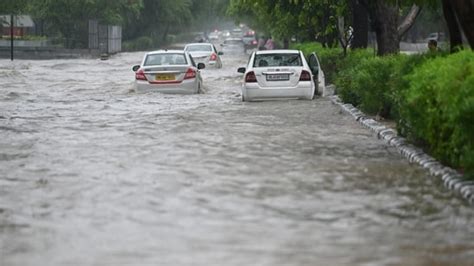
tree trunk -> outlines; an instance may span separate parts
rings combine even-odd
[[[375,30],[377,38],[377,43],[378,47],[377,54],[381,56],[382,55],[394,54],[399,53],[399,44],[398,19],[399,15],[398,11],[398,7],[393,5],[388,4],[383,0],[374,0],[374,12],[375,16],[374,20],[375,24]]]
[[[444,15],[448,29],[450,37],[450,46],[451,52],[457,51],[456,50],[460,47],[462,47],[462,37],[461,32],[458,25],[454,9],[453,10],[452,1],[450,0],[442,0],[442,6]]]
[[[405,18],[399,27],[398,26],[399,36],[400,38],[408,32],[408,31],[414,24],[416,19],[420,13],[421,12],[421,8],[419,6],[415,5],[413,5],[409,13]]]
[[[353,30],[352,49],[363,48],[367,48],[368,44],[368,33],[369,29],[368,12],[365,6],[361,4],[359,0],[351,0],[352,15],[353,21]]]
[[[455,13],[457,15],[458,21],[472,49],[474,46],[474,0],[452,0],[454,1],[449,1],[452,7],[452,9]]]

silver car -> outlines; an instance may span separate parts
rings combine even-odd
[[[298,50],[265,50],[261,51],[256,51],[251,54],[247,67],[240,67],[237,72],[244,73],[244,77],[242,85],[242,101],[254,101],[272,99],[313,99],[317,91],[314,79],[318,77],[317,69],[319,69],[319,65],[311,67],[307,62],[302,52]],[[311,55],[309,61],[315,62]]]
[[[222,68],[222,62],[220,56],[224,54],[218,51],[212,43],[190,43],[185,46],[184,50],[191,54],[191,55],[196,62],[200,62],[204,63],[208,66],[213,66],[217,68]]]
[[[135,73],[135,83],[137,91],[148,91],[152,90],[167,93],[190,94],[202,92],[203,81],[201,76],[200,69],[206,68],[203,63],[196,64],[191,56],[187,52],[180,50],[160,50],[146,53],[140,65],[135,65],[132,69]]]
[[[245,53],[245,49],[243,40],[241,39],[243,38],[226,38],[222,44],[221,45],[222,51],[226,54],[238,54]]]

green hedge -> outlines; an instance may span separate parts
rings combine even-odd
[[[153,46],[153,39],[149,37],[143,36],[144,37],[140,37],[134,40],[124,42],[122,46],[123,50],[126,51],[139,51],[150,50]]]
[[[402,127],[407,136],[411,139],[423,143],[435,157],[443,162],[464,170],[467,177],[474,178],[474,53],[470,50],[443,57],[435,58],[427,61],[408,75],[409,89],[404,92],[403,96],[405,100],[401,110],[401,115],[404,120]]]
[[[338,71],[342,64],[343,56],[342,49],[336,48],[325,48],[319,43],[302,43],[300,44],[293,44],[290,48],[301,50],[307,56],[314,52],[317,54],[320,61],[321,67],[324,71],[326,76],[326,84],[333,83],[335,78]]]
[[[347,103],[351,103],[365,112],[372,115],[376,115],[396,121],[399,133],[423,148],[434,157],[446,164],[465,172],[465,178],[474,179],[474,53],[470,50],[451,55],[444,53],[430,53],[414,55],[407,55],[401,54],[382,57],[375,56],[372,50],[351,51],[344,57],[341,49],[325,49],[320,44],[310,43],[304,43],[291,47],[302,50],[307,56],[313,52],[317,53],[320,59],[322,67],[325,72],[327,84],[334,83],[337,88],[337,92],[342,100]]]

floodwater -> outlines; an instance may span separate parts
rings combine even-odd
[[[240,74],[235,71],[247,61],[246,55],[223,55],[224,69],[203,69],[206,93],[199,95],[169,95],[133,92],[131,66],[140,62],[143,52],[119,54],[106,61],[92,59],[37,61],[16,61],[0,60],[0,266],[59,265],[190,265],[223,266],[259,265],[264,266],[347,265],[474,265],[474,210],[463,199],[444,188],[441,183],[419,167],[410,164],[393,149],[385,144],[326,99],[320,98],[313,101],[283,101],[242,103],[240,99]]]

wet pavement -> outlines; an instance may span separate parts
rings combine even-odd
[[[286,101],[242,103],[240,99],[240,74],[235,71],[247,61],[246,55],[223,55],[223,69],[207,69],[203,71],[206,93],[199,95],[165,95],[158,93],[138,93],[133,90],[133,74],[131,66],[140,62],[143,52],[119,54],[106,61],[92,59],[37,61],[16,61],[0,60],[0,266],[51,265],[261,265],[267,266],[340,265],[474,265],[474,210],[460,197],[444,188],[442,184],[418,166],[411,164],[325,98],[308,101]]]

